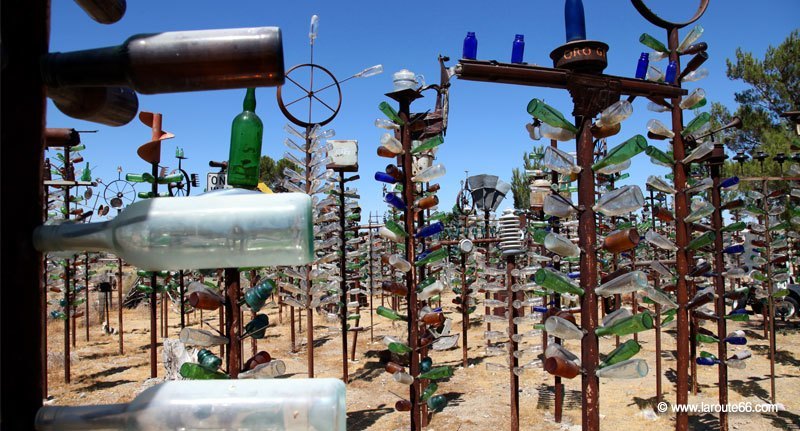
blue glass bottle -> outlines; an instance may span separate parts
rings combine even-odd
[[[579,279],[580,277],[580,272],[578,271],[574,272],[571,272],[566,275],[571,279]]]
[[[670,61],[666,70],[665,77],[665,82],[669,84],[674,84],[677,73],[677,63],[674,61]]]
[[[649,57],[648,53],[644,52],[640,56],[637,65],[635,77],[637,79],[645,79],[647,72],[649,64]]]
[[[543,306],[534,306],[533,309],[534,312],[542,313],[546,313],[548,311],[547,307]]]
[[[565,0],[565,16],[566,42],[568,42],[586,39],[585,21],[584,10],[582,0]]]
[[[378,171],[380,172],[376,172],[374,177],[376,181],[392,184],[396,183],[397,181],[396,179],[387,173]]]
[[[524,50],[525,44],[524,39],[524,35],[520,34],[516,34],[512,47],[511,63],[515,63],[518,64],[523,63]]]
[[[728,337],[724,339],[725,342],[732,345],[746,345],[747,341],[745,337],[731,336],[733,337]]]
[[[407,207],[405,203],[401,198],[396,195],[392,193],[387,193],[384,197],[385,202],[397,209],[401,211],[405,211]]]
[[[740,181],[738,177],[734,176],[725,179],[720,182],[720,188],[729,188],[734,186],[738,184],[739,182]]]
[[[466,59],[470,59],[474,60],[477,56],[477,46],[478,42],[474,32],[468,32],[464,40],[463,47],[462,58]]]
[[[712,358],[704,357],[696,357],[696,362],[698,365],[709,366],[717,365],[718,361]]]
[[[444,227],[442,223],[437,221],[437,222],[428,225],[420,229],[415,235],[416,238],[423,238],[432,236],[437,234],[443,231]]]
[[[729,246],[725,248],[724,247],[723,253],[730,254],[734,254],[743,253],[744,251],[744,247],[741,243],[736,245]]]

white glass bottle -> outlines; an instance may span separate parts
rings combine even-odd
[[[630,359],[613,365],[608,366],[596,371],[596,376],[599,378],[632,379],[645,377],[648,374],[649,368],[644,359]]]
[[[446,174],[446,170],[443,164],[438,164],[429,167],[419,172],[416,176],[412,177],[412,181],[421,183],[430,182]]]
[[[602,284],[595,289],[595,294],[606,297],[612,296],[616,294],[624,294],[633,292],[648,287],[647,278],[644,272],[636,270],[622,275]]]
[[[563,257],[574,257],[580,255],[580,249],[566,237],[562,235],[551,232],[545,237],[544,244],[546,249]]]
[[[550,316],[545,322],[545,329],[549,334],[559,338],[566,339],[579,340],[583,338],[584,332],[574,324],[567,320],[557,316]]]
[[[581,172],[581,168],[575,164],[572,156],[567,153],[552,146],[549,146],[545,148],[542,164],[551,170],[565,175],[569,175]]]
[[[677,251],[678,247],[671,241],[657,232],[651,230],[645,233],[645,240],[652,245],[659,248],[666,250],[673,251]]]
[[[632,315],[630,309],[622,307],[608,314],[602,318],[602,326],[607,327],[605,326],[610,326],[617,321]]]
[[[284,361],[274,359],[269,362],[260,364],[251,370],[238,374],[238,379],[265,379],[277,377],[284,375],[286,371],[286,366]]]
[[[658,176],[651,175],[647,178],[646,185],[650,187],[655,190],[670,194],[676,194],[677,192],[672,186],[668,184],[665,180]]]
[[[198,269],[229,267],[253,267],[283,265],[303,265],[313,260],[313,229],[311,221],[311,199],[308,195],[296,193],[269,194],[233,189],[217,191],[194,197],[157,198],[134,202],[111,221],[96,223],[48,225],[38,227],[34,232],[34,244],[39,251],[108,251],[143,270]]]
[[[607,193],[603,194],[594,207],[594,211],[600,212],[609,217],[618,216],[640,209],[644,204],[644,197],[639,187],[635,185],[627,185],[619,188]]]
[[[674,137],[674,132],[668,128],[660,121],[656,119],[652,119],[648,121],[647,126],[647,130],[655,135],[662,136],[665,138],[670,139]]]

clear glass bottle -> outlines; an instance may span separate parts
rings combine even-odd
[[[558,316],[550,316],[545,322],[545,329],[550,335],[567,340],[581,340],[585,334],[581,329],[571,322]]]
[[[632,379],[645,377],[649,373],[649,368],[645,360],[641,359],[631,359],[599,369],[596,373],[596,377],[601,378]]]
[[[648,286],[647,277],[644,272],[636,270],[622,275],[602,284],[595,289],[595,293],[600,296],[608,297],[618,294],[624,294],[633,292],[644,289]]]
[[[572,156],[556,147],[549,146],[544,149],[544,155],[542,161],[543,166],[544,166],[551,170],[565,175],[569,175],[581,172],[581,168],[575,164]]]
[[[644,205],[644,197],[639,187],[634,185],[627,185],[603,194],[593,207],[594,211],[599,212],[609,217],[618,216],[638,210]]]
[[[313,261],[313,229],[311,225],[311,197],[297,193],[268,194],[239,190],[222,190],[197,196],[139,201],[128,206],[115,218],[107,222],[40,226],[34,232],[34,243],[39,251],[108,251],[145,270],[157,270],[183,268],[199,269],[225,267],[252,267],[305,264]]]

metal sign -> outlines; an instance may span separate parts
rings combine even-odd
[[[227,173],[223,172],[213,172],[207,174],[207,185],[206,190],[209,191],[214,190],[223,189],[227,187]]]

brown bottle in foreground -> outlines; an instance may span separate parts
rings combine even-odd
[[[636,228],[629,228],[627,229],[617,230],[611,233],[605,238],[603,246],[604,249],[612,253],[618,254],[631,249],[637,246],[640,240],[640,236]]]
[[[217,310],[223,304],[219,297],[209,293],[201,291],[197,291],[191,293],[188,298],[188,301],[191,306],[198,309],[207,310]]]
[[[397,282],[387,281],[383,281],[381,286],[383,290],[384,290],[398,296],[405,297],[408,292],[406,285]]]
[[[656,205],[653,209],[653,216],[664,222],[674,222],[674,215],[668,210],[664,208]]]
[[[438,327],[445,323],[445,317],[443,313],[433,312],[432,313],[428,313],[423,316],[421,320],[426,324],[431,326]]]
[[[566,360],[556,356],[552,356],[544,361],[544,369],[552,375],[568,379],[571,379],[577,376],[581,370],[574,362]]]

